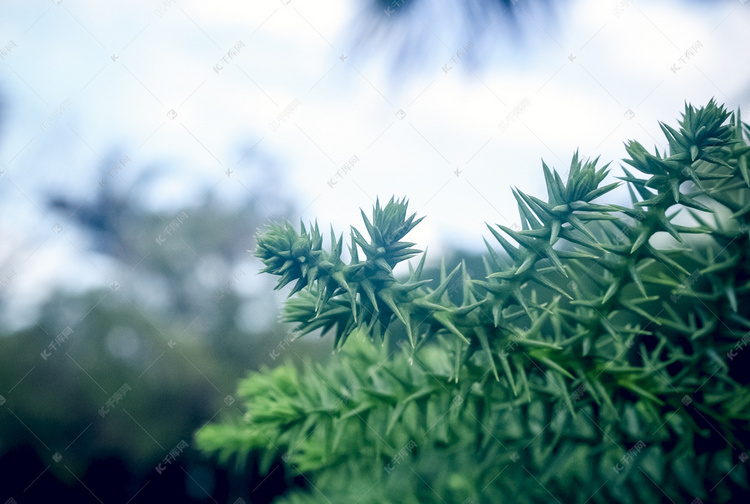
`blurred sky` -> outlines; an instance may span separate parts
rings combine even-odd
[[[674,124],[685,100],[701,106],[712,97],[750,116],[750,2],[629,1],[575,0],[553,3],[553,12],[525,0],[516,3],[518,27],[509,26],[507,13],[472,31],[458,29],[458,15],[444,2],[432,7],[418,5],[401,21],[355,0],[159,1],[4,0],[0,20],[0,93],[5,103],[0,143],[1,276],[11,272],[24,282],[13,282],[14,295],[37,297],[57,281],[73,286],[108,285],[106,259],[86,251],[87,243],[67,218],[46,208],[44,199],[54,192],[83,200],[94,198],[102,183],[131,194],[149,211],[179,212],[213,195],[233,206],[263,190],[264,172],[282,172],[280,196],[295,201],[302,218],[347,231],[350,224],[360,225],[359,207],[370,208],[376,197],[408,196],[413,210],[427,217],[411,236],[421,246],[439,252],[447,245],[480,250],[486,222],[513,225],[519,221],[510,186],[544,197],[540,158],[564,172],[574,151],[612,161],[615,175],[620,175],[618,160],[624,156],[623,140],[632,139],[665,148],[657,120]],[[422,43],[416,56],[404,57],[413,38]],[[131,186],[146,176],[153,182],[138,193]]]

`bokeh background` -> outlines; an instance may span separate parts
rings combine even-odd
[[[345,233],[377,199],[407,196],[412,210],[427,217],[410,237],[432,257],[481,254],[486,224],[518,225],[511,187],[543,196],[541,159],[564,174],[574,151],[612,163],[612,177],[619,175],[624,141],[632,138],[665,150],[658,121],[674,123],[685,101],[700,105],[712,98],[750,117],[750,1],[524,0],[425,1],[412,0],[283,0],[225,1],[153,0],[98,2],[83,0],[4,0],[0,8],[0,502],[270,502],[292,476],[276,466],[268,477],[222,467],[193,450],[193,433],[210,420],[240,414],[232,398],[238,378],[284,361],[323,360],[330,356],[331,341],[310,338],[292,342],[291,328],[276,322],[284,293],[273,292],[273,279],[257,275],[261,264],[251,256],[256,231],[271,219],[314,220]]]

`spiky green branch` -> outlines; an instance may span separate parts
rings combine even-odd
[[[300,333],[335,330],[335,346],[342,349],[326,367],[308,365],[301,376],[291,365],[252,376],[239,388],[248,412],[244,421],[207,426],[197,438],[204,449],[243,461],[251,454],[266,471],[275,459],[306,476],[321,494],[293,493],[288,502],[548,502],[550,493],[563,502],[657,502],[664,498],[728,502],[736,492],[748,490],[745,452],[750,448],[750,380],[736,357],[750,341],[750,235],[747,221],[750,211],[748,126],[712,101],[702,108],[687,106],[678,130],[662,124],[670,152],[649,154],[638,142],[628,142],[625,175],[633,207],[597,202],[618,186],[618,182],[602,185],[609,170],[574,154],[566,180],[544,164],[547,200],[515,191],[522,227],[488,226],[502,252],[487,244],[485,279],[472,279],[462,263],[448,273],[443,266],[436,284],[424,278],[425,254],[404,280],[393,276],[393,266],[420,253],[402,239],[421,219],[407,215],[407,201],[393,199],[363,219],[368,238],[352,227],[349,262],[342,261],[343,237],[331,233],[331,247],[325,250],[318,226],[271,225],[259,238],[256,254],[270,273],[280,277],[277,289],[296,281],[284,310],[284,321],[297,323]],[[378,343],[402,331],[405,340]]]

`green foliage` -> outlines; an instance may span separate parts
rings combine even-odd
[[[418,252],[401,239],[418,223],[403,200],[374,205],[372,220],[363,215],[368,238],[352,228],[349,263],[341,259],[343,237],[331,233],[331,247],[325,250],[317,224],[296,232],[291,225],[272,225],[259,237],[257,253],[269,272],[280,277],[278,287],[297,281],[284,309],[284,321],[296,323],[300,333],[335,330],[338,352],[327,366],[307,364],[301,372],[289,365],[248,377],[238,389],[247,413],[241,420],[210,425],[197,435],[201,449],[243,462],[250,456],[266,472],[277,459],[310,484],[284,498],[283,502],[448,503],[547,502],[590,502],[727,501],[748,489],[747,452],[750,448],[750,397],[747,367],[750,337],[750,282],[748,126],[712,101],[702,108],[687,106],[678,130],[662,124],[670,153],[649,153],[637,142],[628,142],[625,176],[633,207],[596,203],[619,184],[601,185],[609,171],[574,155],[566,180],[544,164],[547,201],[515,190],[522,227],[489,226],[502,252],[487,244],[485,278],[472,279],[463,263],[436,279],[424,279],[424,254],[405,280],[393,276],[393,266]]]

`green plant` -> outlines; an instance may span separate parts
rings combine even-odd
[[[279,280],[277,289],[295,281],[282,318],[297,325],[300,333],[335,330],[335,347],[341,349],[326,366],[307,363],[300,372],[289,364],[246,378],[238,389],[247,413],[243,419],[207,426],[196,436],[203,450],[243,462],[250,456],[264,472],[277,460],[309,484],[284,496],[280,502],[422,503],[575,502],[727,502],[748,489],[747,452],[750,447],[750,401],[747,348],[750,337],[750,282],[748,126],[711,100],[703,109],[687,106],[678,130],[662,123],[670,153],[649,153],[638,142],[627,142],[624,175],[632,200],[631,207],[596,202],[619,184],[602,185],[609,171],[574,154],[566,181],[544,164],[547,201],[515,190],[523,229],[489,226],[503,253],[487,243],[486,278],[472,279],[462,263],[448,273],[443,265],[438,279],[423,279],[425,255],[403,280],[393,276],[393,266],[419,253],[402,239],[420,220],[408,215],[405,199],[375,205],[371,219],[362,213],[368,238],[352,227],[349,262],[341,259],[343,238],[331,232],[331,247],[325,248],[318,226],[271,225],[259,238],[256,254]]]

